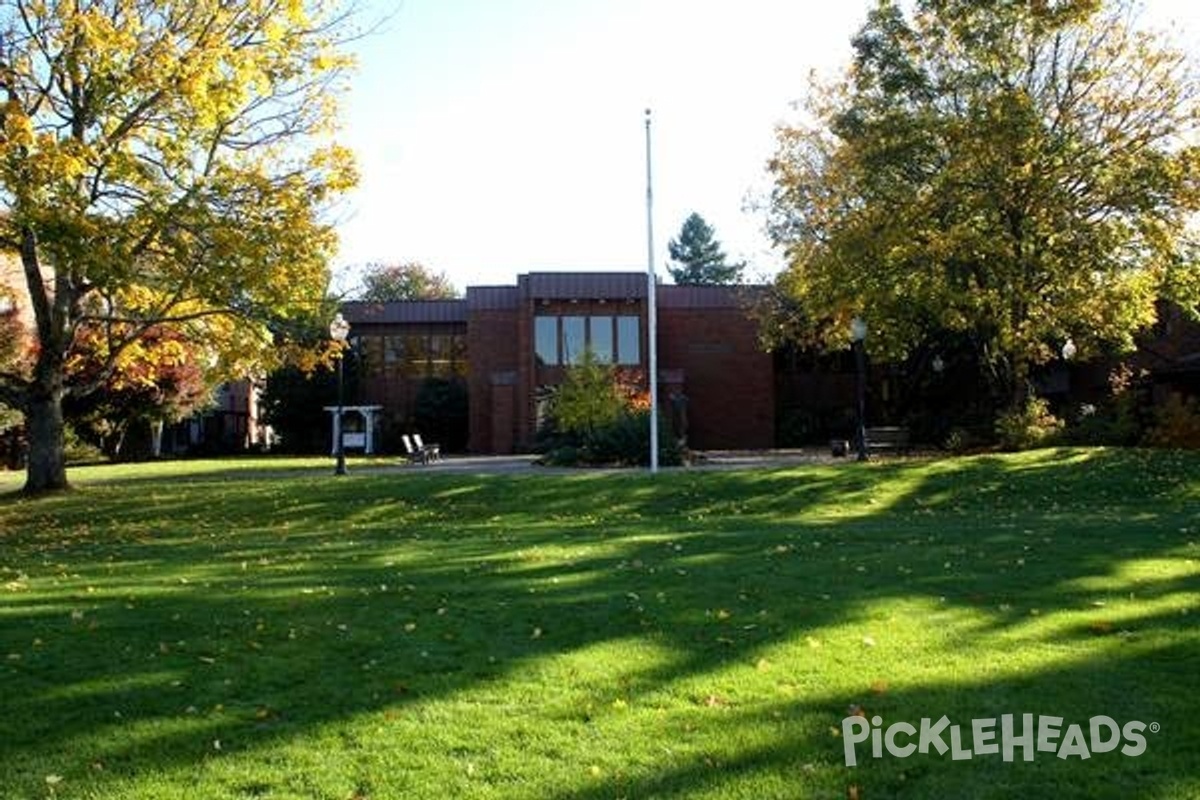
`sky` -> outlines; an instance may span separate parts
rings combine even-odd
[[[849,64],[851,37],[867,16],[867,0],[365,0],[362,18],[380,25],[353,47],[359,64],[343,107],[341,141],[355,151],[361,173],[360,185],[334,212],[342,245],[335,263],[335,288],[352,292],[365,264],[417,261],[447,275],[456,286],[513,284],[518,274],[532,271],[647,270],[652,246],[656,271],[666,275],[669,243],[692,211],[705,217],[731,259],[747,262],[748,278],[767,279],[783,266],[764,234],[761,201],[771,185],[766,170],[778,124],[792,118],[813,73],[830,76]],[[1200,4],[1189,0],[1146,0],[1144,18],[1158,28],[1175,24],[1181,43],[1200,49]],[[652,238],[648,235],[645,109],[651,109]]]

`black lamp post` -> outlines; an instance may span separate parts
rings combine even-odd
[[[851,332],[852,344],[855,354],[857,374],[857,430],[856,434],[857,456],[858,461],[868,461],[868,446],[866,434],[866,370],[864,341],[867,333],[867,323],[860,317],[855,317],[851,323]]]
[[[330,324],[329,331],[332,339],[338,343],[338,363],[337,406],[334,425],[335,439],[334,451],[336,460],[334,475],[341,476],[346,474],[342,424],[343,420],[344,392],[344,355],[342,350],[349,333],[350,325],[339,312]]]

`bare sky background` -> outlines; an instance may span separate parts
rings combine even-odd
[[[342,247],[336,266],[336,286],[351,287],[363,263],[417,261],[448,274],[457,286],[512,283],[517,273],[542,270],[644,270],[647,262],[644,109],[653,109],[655,261],[664,274],[668,243],[692,210],[708,219],[731,258],[748,261],[750,276],[770,276],[782,266],[762,232],[763,215],[750,207],[769,185],[764,166],[773,149],[774,129],[805,91],[811,71],[828,74],[849,63],[851,37],[866,17],[867,0],[737,0],[374,0],[365,6],[368,17],[387,21],[357,46],[360,65],[346,108],[343,141],[358,153],[362,184],[339,210]],[[1147,0],[1143,17],[1148,25],[1168,29],[1193,51],[1200,45],[1200,3],[1181,0]]]

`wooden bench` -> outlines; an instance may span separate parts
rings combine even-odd
[[[910,441],[908,428],[897,426],[866,427],[866,440],[868,452],[885,451],[904,452],[908,450]]]

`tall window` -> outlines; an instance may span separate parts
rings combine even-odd
[[[575,364],[580,363],[587,345],[585,324],[587,318],[580,316],[568,316],[562,318],[562,341],[563,347],[562,362],[568,364]]]
[[[599,362],[623,365],[639,365],[641,360],[640,337],[640,318],[636,316],[545,316],[535,316],[534,342],[535,356],[540,365],[551,366],[579,364],[586,349],[590,349]]]
[[[553,316],[536,316],[535,321],[535,354],[539,362],[546,365],[557,365],[559,361],[558,338],[558,318]]]
[[[640,333],[639,316],[622,316],[617,318],[617,363],[621,365],[640,365]]]
[[[596,360],[602,363],[612,363],[614,359],[614,319],[610,316],[594,316],[589,318],[589,345]]]

